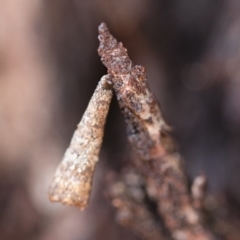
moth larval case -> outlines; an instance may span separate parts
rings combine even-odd
[[[87,206],[91,189],[94,170],[102,143],[106,118],[113,93],[111,87],[111,79],[110,75],[106,75],[101,78],[84,114],[74,133],[69,147],[65,153],[62,161],[59,165],[55,173],[49,188],[49,197],[52,202],[61,202],[67,205],[75,206],[82,210]]]

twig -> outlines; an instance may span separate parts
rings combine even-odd
[[[128,228],[132,231],[143,240],[163,240],[167,238],[165,238],[161,228],[160,222],[156,220],[154,215],[148,207],[146,203],[146,194],[144,190],[144,180],[141,175],[137,173],[132,169],[126,169],[118,175],[113,173],[109,173],[107,177],[107,196],[111,201],[112,205],[117,209],[116,220],[122,225]]]
[[[146,179],[148,195],[157,203],[159,213],[163,219],[165,225],[174,240],[206,240],[213,239],[213,237],[206,228],[202,225],[199,211],[193,207],[193,202],[187,186],[187,182],[182,165],[182,161],[181,157],[175,148],[175,145],[169,134],[169,128],[163,118],[159,107],[155,98],[148,87],[145,69],[141,66],[134,66],[127,53],[127,50],[110,34],[106,24],[102,23],[99,27],[99,37],[100,45],[98,50],[101,60],[108,70],[108,72],[111,76],[115,93],[126,122],[128,138],[138,157],[135,163],[139,172],[144,175]]]

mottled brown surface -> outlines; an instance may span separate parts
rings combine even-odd
[[[99,27],[99,35],[100,45],[98,49],[99,54],[104,65],[108,68],[108,72],[113,78],[113,87],[120,107],[124,114],[127,127],[127,133],[130,141],[141,156],[141,158],[147,160],[154,156],[154,154],[163,154],[164,149],[160,149],[154,153],[156,146],[162,147],[159,143],[160,139],[159,135],[161,130],[162,131],[168,128],[162,117],[154,96],[149,90],[146,78],[145,69],[141,66],[134,66],[127,53],[127,49],[123,47],[123,43],[117,43],[116,39],[110,34],[105,24],[103,22]]]
[[[99,37],[100,45],[98,49],[99,54],[104,65],[108,68],[108,73],[112,76],[113,87],[127,126],[127,136],[133,148],[137,153],[139,160],[136,165],[138,170],[146,179],[146,190],[150,198],[156,202],[159,213],[163,220],[166,227],[173,239],[180,240],[190,240],[199,239],[197,240],[213,239],[209,231],[202,225],[200,213],[194,208],[190,193],[188,191],[188,186],[185,174],[182,165],[183,161],[177,151],[170,151],[163,143],[166,136],[168,127],[163,119],[158,105],[153,95],[149,89],[147,83],[146,73],[143,67],[133,65],[122,43],[117,43],[116,39],[111,35],[106,25],[103,22],[99,27]],[[160,133],[164,131],[164,136]],[[170,141],[170,136],[167,136]]]

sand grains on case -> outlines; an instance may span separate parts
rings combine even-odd
[[[93,175],[102,143],[106,119],[113,93],[111,87],[111,79],[110,75],[106,75],[101,78],[84,114],[73,135],[70,145],[66,151],[63,158],[54,175],[49,188],[49,199],[53,202],[60,202],[64,204],[77,207],[81,210],[85,209],[88,203],[91,190]]]

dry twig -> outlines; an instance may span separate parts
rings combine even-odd
[[[145,69],[141,66],[134,66],[127,53],[127,50],[110,34],[106,24],[102,23],[99,27],[99,37],[100,45],[98,50],[101,60],[108,70],[108,72],[111,76],[115,93],[126,122],[128,138],[138,157],[135,162],[138,171],[146,178],[147,192],[150,198],[157,202],[158,212],[163,219],[166,228],[174,240],[206,240],[213,239],[213,237],[206,228],[202,225],[201,220],[200,212],[194,208],[192,199],[188,189],[187,180],[182,165],[182,161],[181,157],[175,148],[175,145],[168,132],[169,128],[166,124],[163,118],[159,107],[155,98],[148,87]]]
[[[189,193],[187,180],[182,165],[183,161],[169,133],[169,128],[163,118],[159,107],[155,98],[148,87],[145,69],[141,66],[134,66],[122,44],[118,42],[109,32],[104,23],[99,26],[99,35],[100,45],[98,51],[103,63],[108,69],[109,74],[102,78],[77,129],[74,134],[70,145],[54,176],[49,192],[50,200],[57,201],[84,209],[88,202],[91,189],[92,178],[102,141],[104,125],[112,95],[112,91],[109,82],[111,82],[127,125],[127,134],[130,142],[137,155],[134,161],[138,176],[142,175],[144,180],[144,187],[146,191],[142,191],[142,185],[137,181],[133,187],[124,175],[116,182],[111,183],[109,194],[115,207],[119,209],[120,222],[129,227],[144,239],[153,240],[170,236],[175,240],[213,240],[213,235],[202,225],[200,212],[203,195],[202,187],[206,181],[200,177],[192,187],[193,196]],[[159,222],[155,220],[153,215],[144,199],[137,199],[134,193],[140,193],[156,203],[159,216],[163,221],[164,226],[160,227]],[[162,227],[168,231],[163,237]],[[119,186],[123,187],[119,193]]]
[[[111,199],[111,203],[117,210],[116,218],[119,223],[133,231],[139,237],[144,240],[162,240],[166,239],[162,231],[160,222],[152,212],[147,203],[147,199],[146,193],[144,190],[145,186],[144,180],[141,175],[137,173],[132,169],[126,169],[119,175],[109,173],[107,179],[107,197]]]

